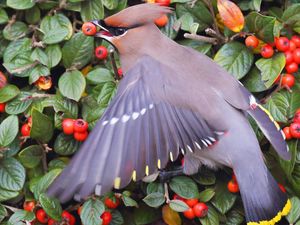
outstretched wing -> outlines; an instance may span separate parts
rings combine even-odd
[[[125,76],[120,85],[117,93],[108,108],[79,151],[73,158],[68,166],[49,188],[48,194],[58,197],[63,203],[75,196],[75,199],[81,199],[93,193],[99,195],[109,191],[112,187],[121,188],[127,185],[132,180],[138,180],[160,168],[164,168],[169,160],[176,160],[181,149],[181,153],[199,151],[213,145],[223,133],[213,131],[204,119],[196,112],[189,109],[176,106],[167,101],[157,97],[155,91],[148,83],[146,79],[159,79],[154,82],[164,82],[157,77],[163,76],[164,70],[161,65],[156,65],[157,62],[148,57],[140,60]]]

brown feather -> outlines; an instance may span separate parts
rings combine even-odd
[[[160,17],[164,14],[167,14],[172,12],[172,8],[168,7],[161,6],[157,4],[144,3],[127,8],[118,13],[111,16],[105,19],[105,23],[110,26],[117,27],[129,27],[137,25],[141,25],[149,23],[154,23],[154,20]]]

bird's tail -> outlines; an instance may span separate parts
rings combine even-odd
[[[272,225],[276,224],[284,218],[289,212],[291,208],[291,203],[287,196],[279,187],[277,183],[263,163],[261,163],[258,167],[257,163],[244,163],[238,162],[234,167],[234,171],[237,178],[246,214],[247,225]]]
[[[274,148],[281,157],[286,160],[290,160],[291,159],[291,155],[290,155],[288,146],[285,141],[285,136],[277,122],[275,121],[269,111],[267,111],[264,107],[257,103],[256,107],[251,109],[247,110],[247,112],[256,122],[266,137],[270,142]]]

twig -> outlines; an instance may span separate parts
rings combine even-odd
[[[247,36],[254,35],[254,33],[242,32],[238,32],[240,33],[237,33],[230,37],[227,41],[228,43],[228,41],[232,41],[236,39],[237,38],[241,37],[245,38]]]
[[[16,73],[18,74],[24,72],[24,71],[34,67],[40,63],[37,61],[33,62],[32,64],[26,65],[24,66],[11,71],[11,73]]]
[[[221,34],[218,27],[216,18],[214,10],[212,3],[212,1],[210,0],[203,0],[204,2],[208,7],[212,16],[213,20],[213,28],[218,35],[221,36]],[[221,38],[224,39],[224,37]]]
[[[206,28],[208,29],[205,29],[206,34],[212,37],[214,37],[218,39],[220,41],[218,42],[224,43],[226,40],[224,36],[223,36],[219,33],[218,33],[214,30],[210,28]]]
[[[35,93],[30,96],[24,97],[26,98],[21,99],[21,101],[25,101],[33,99],[46,98],[55,96],[56,95],[48,94],[43,94]]]
[[[169,192],[167,183],[164,183],[164,185],[165,195],[164,195],[166,199],[166,203],[169,204],[170,202]]]
[[[184,36],[185,38],[199,41],[210,43],[215,45],[218,44],[218,40],[215,38],[208,37],[195,34],[185,33]]]
[[[114,53],[115,52],[114,49],[110,49],[109,51],[112,67],[114,72],[114,76],[115,80],[120,80],[120,78],[118,74],[118,69],[117,67],[115,58]]]

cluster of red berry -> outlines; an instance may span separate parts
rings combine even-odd
[[[44,209],[41,208],[37,209],[36,208],[36,203],[33,201],[25,201],[23,205],[23,209],[30,212],[34,212],[35,210],[36,220],[32,221],[31,223],[32,225],[36,224],[36,222],[43,224],[51,225],[58,224],[57,222],[48,216]],[[62,214],[62,221],[63,221],[70,225],[74,225],[76,224],[76,220],[74,216],[70,213],[67,211],[63,211]]]
[[[83,141],[88,137],[88,124],[85,120],[81,119],[75,119],[77,120],[71,119],[64,119],[62,123],[62,127],[63,131],[66,135],[73,135],[75,140],[82,142]]]
[[[183,214],[187,219],[191,219],[191,220],[197,217],[200,218],[204,217],[207,215],[208,211],[208,207],[205,203],[199,202],[200,201],[196,198],[192,199],[187,199],[183,198],[176,194],[173,196],[173,200],[179,200],[185,202],[189,207],[189,209],[183,212]]]
[[[289,140],[293,138],[300,139],[300,109],[298,109],[295,114],[293,120],[293,122],[288,126],[284,128],[283,129],[284,135],[285,133],[286,140]]]
[[[32,125],[32,117],[30,117],[28,118],[26,123],[22,125],[21,129],[21,133],[23,137],[29,137],[30,135],[30,133]]]
[[[273,46],[280,52],[284,52],[286,61],[285,69],[287,73],[285,74],[279,75],[275,82],[279,83],[281,78],[281,84],[282,86],[291,88],[295,83],[294,73],[298,72],[299,68],[300,60],[300,36],[294,35],[290,40],[286,37],[281,37],[275,38],[275,42],[271,44],[267,44],[263,45],[260,52],[263,58],[270,58],[274,55],[274,51]],[[245,40],[246,46],[254,49],[258,47],[260,43],[259,39],[254,36],[248,36]]]

